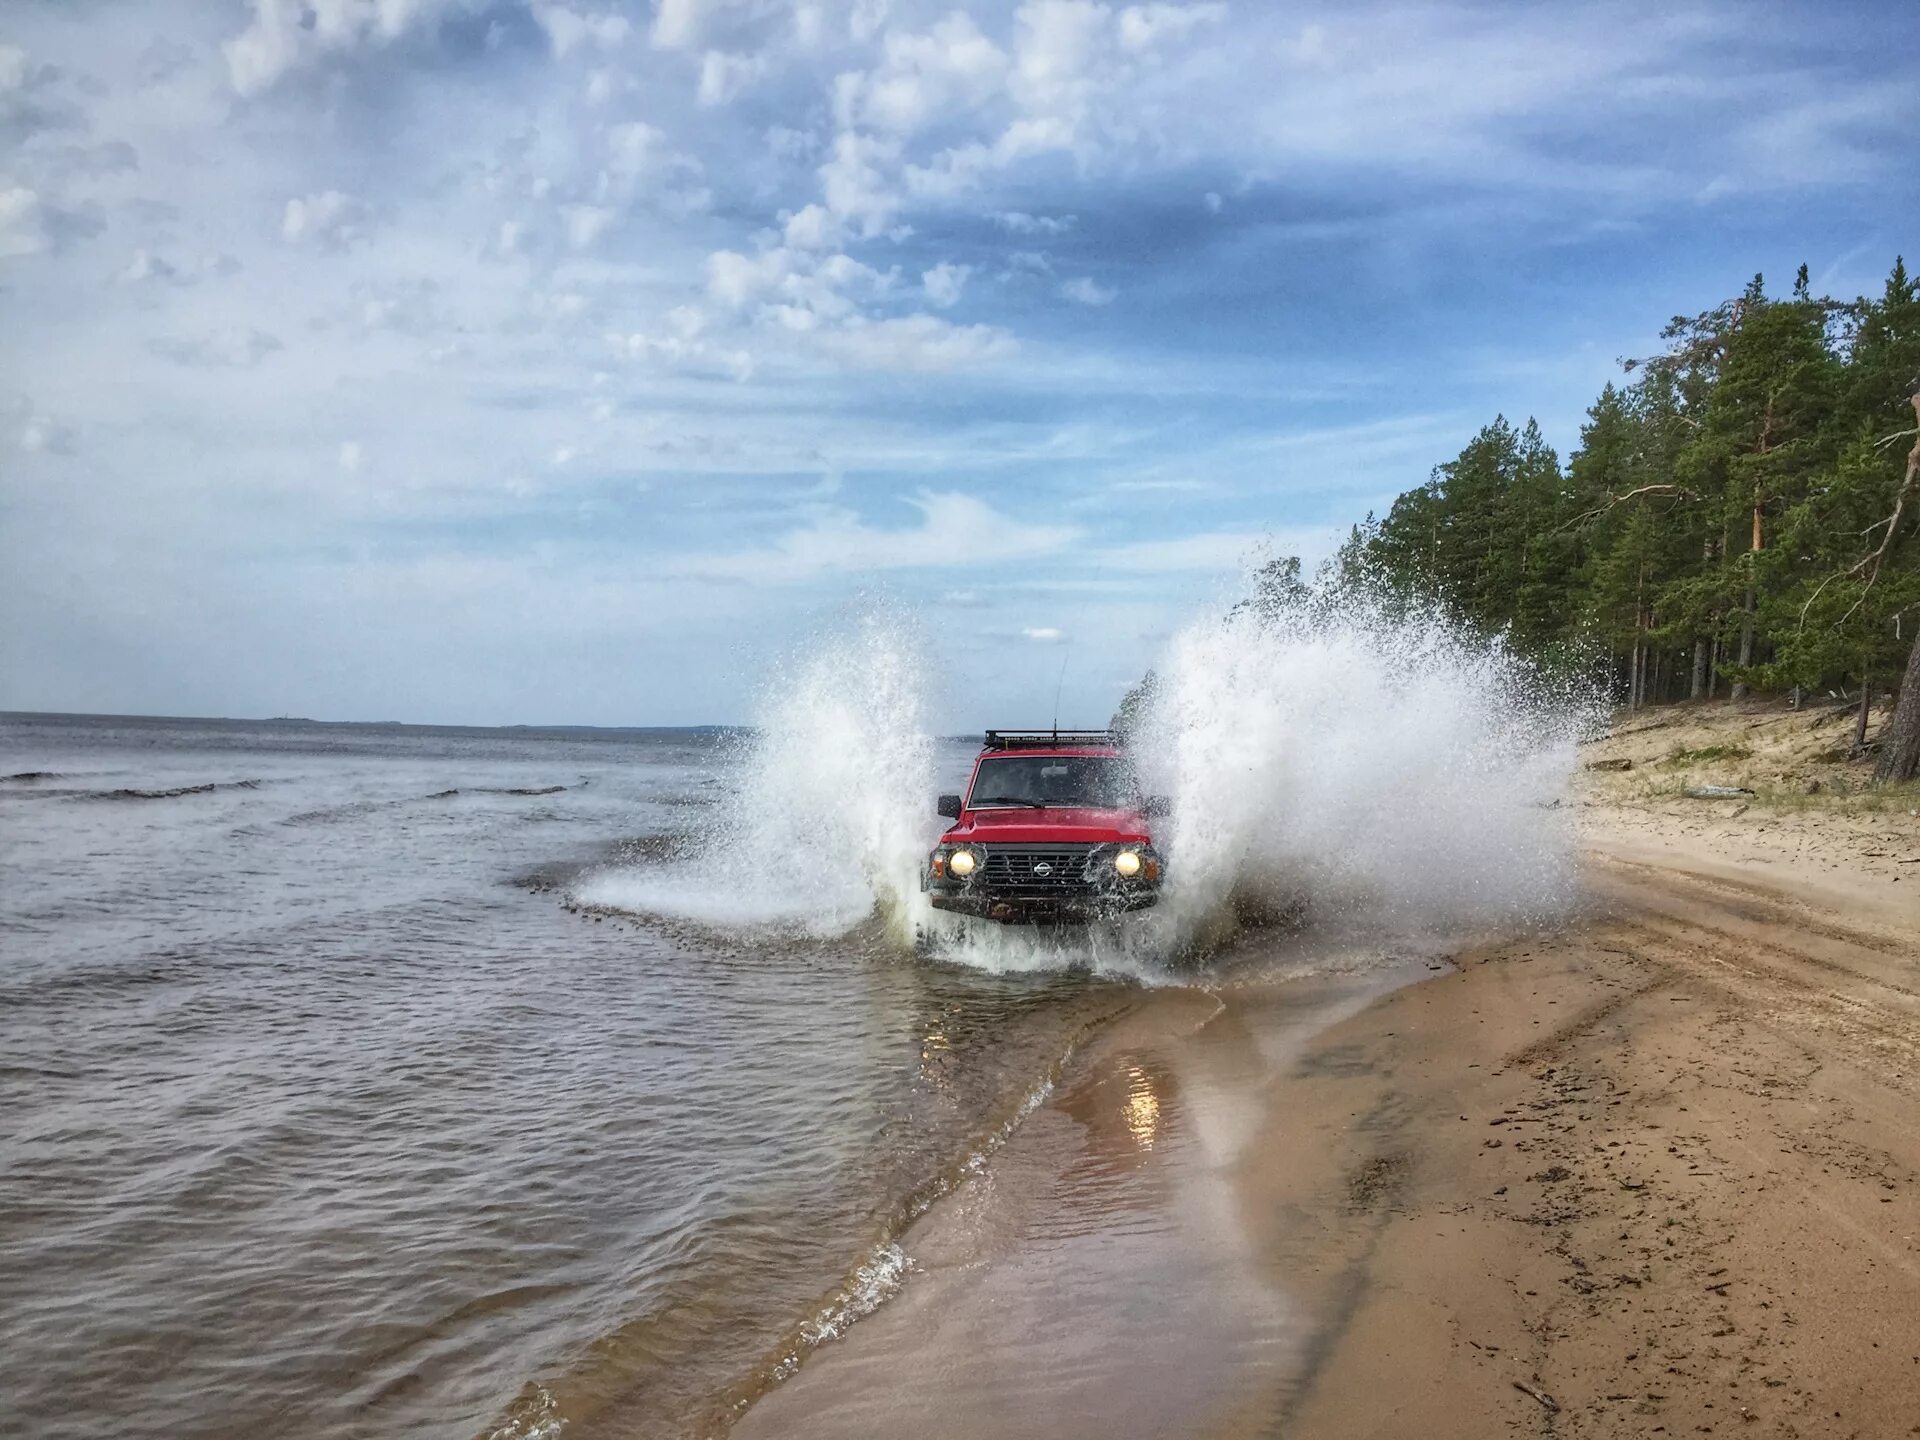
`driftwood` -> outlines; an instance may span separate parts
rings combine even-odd
[[[1561,1408],[1558,1402],[1548,1393],[1526,1382],[1515,1380],[1513,1384],[1514,1388],[1531,1397],[1550,1412],[1558,1412]]]

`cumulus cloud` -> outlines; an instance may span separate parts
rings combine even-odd
[[[997,211],[990,217],[1001,227],[1015,235],[1032,235],[1055,236],[1064,234],[1073,228],[1075,222],[1072,216],[1059,217],[1039,216],[1020,211]]]
[[[868,238],[881,234],[892,224],[904,200],[889,174],[901,155],[898,142],[854,132],[843,132],[835,139],[832,157],[818,170],[826,212]]]
[[[328,190],[286,201],[281,228],[282,238],[290,244],[312,243],[324,249],[344,249],[364,238],[373,213],[365,201],[337,190]]]
[[[942,308],[949,308],[958,303],[971,272],[971,266],[943,262],[922,273],[923,289],[930,303]]]
[[[577,251],[589,250],[597,244],[615,222],[616,214],[612,209],[602,206],[580,204],[561,207],[560,215],[568,247]]]
[[[254,96],[272,87],[290,72],[329,56],[347,55],[362,49],[388,46],[413,31],[431,28],[452,14],[477,8],[476,0],[250,0],[250,23],[222,46],[234,90],[242,96]]]
[[[738,12],[752,8],[755,0],[659,0],[650,40],[657,49],[674,50],[696,48],[724,24],[730,12]]]
[[[987,104],[1002,92],[1009,64],[1008,57],[964,11],[954,11],[925,33],[891,32],[885,38],[880,63],[867,72],[845,72],[836,81],[836,115],[843,129],[865,128],[899,136],[911,135],[937,118],[950,122],[955,114]]]
[[[1182,39],[1197,27],[1222,21],[1226,17],[1227,7],[1222,3],[1176,4],[1157,3],[1127,7],[1119,15],[1119,39],[1123,48],[1132,52],[1147,51],[1167,40]]]
[[[845,232],[839,221],[820,204],[810,203],[786,219],[783,229],[783,238],[788,246],[802,249],[813,250],[835,247],[843,242]]]
[[[23,186],[0,188],[0,261],[41,253],[50,247],[50,236],[44,207],[37,193]]]
[[[156,256],[144,248],[138,248],[126,266],[115,275],[117,283],[128,284],[158,283],[165,284],[180,283],[181,277],[178,268],[164,258]]]
[[[697,100],[702,106],[711,107],[730,103],[767,72],[767,62],[763,55],[744,55],[710,50],[703,57],[697,89]]]
[[[1109,304],[1116,298],[1117,290],[1103,286],[1090,277],[1076,277],[1066,281],[1059,286],[1058,293],[1064,298],[1081,305],[1092,307],[1101,307]]]
[[[532,8],[535,19],[546,36],[553,54],[562,59],[583,48],[614,49],[624,44],[631,31],[630,23],[625,16],[611,13],[601,14],[587,13],[558,4],[537,4]]]
[[[30,400],[23,397],[0,406],[0,433],[11,428],[16,448],[23,454],[36,455],[69,456],[76,450],[76,435],[73,427],[40,409]]]

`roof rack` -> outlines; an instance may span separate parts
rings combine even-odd
[[[984,748],[991,750],[1046,748],[1058,746],[1115,746],[1119,742],[1110,730],[1065,730],[1054,728],[1045,730],[989,730],[985,732]]]

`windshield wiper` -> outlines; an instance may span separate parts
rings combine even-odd
[[[968,808],[978,808],[996,806],[1031,808],[1050,808],[1046,803],[1010,797],[972,798]]]

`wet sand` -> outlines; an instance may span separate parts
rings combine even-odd
[[[1637,822],[1631,836],[1589,826],[1589,911],[1553,932],[1457,951],[1443,974],[1416,960],[1395,970],[1159,996],[1100,1037],[991,1166],[902,1237],[913,1268],[899,1297],[820,1350],[735,1426],[736,1436],[1362,1436],[1617,1435],[1899,1436],[1920,1434],[1920,909],[1906,872],[1834,882],[1819,864],[1754,865]]]

